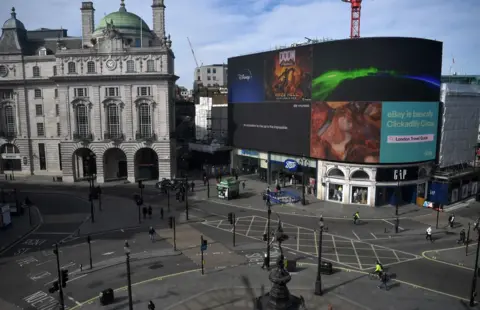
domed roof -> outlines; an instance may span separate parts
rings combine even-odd
[[[4,23],[2,28],[5,29],[13,29],[26,30],[24,24],[16,18],[16,14],[15,9],[16,8],[12,7],[11,14],[11,18],[9,19]]]
[[[98,35],[103,33],[103,30],[107,29],[107,24],[112,24],[120,33],[127,32],[129,33],[136,32],[140,33],[142,30],[145,34],[150,33],[150,29],[143,19],[136,15],[127,11],[125,7],[124,0],[122,0],[120,9],[107,15],[101,19],[95,29],[94,35]]]

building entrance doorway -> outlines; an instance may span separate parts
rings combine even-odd
[[[135,176],[136,180],[157,180],[159,176],[158,163],[159,165],[158,156],[156,151],[150,148],[141,148],[136,152],[134,161],[135,165]]]
[[[75,180],[82,180],[88,177],[96,175],[97,171],[96,160],[96,155],[91,149],[87,148],[79,148],[74,152],[72,160],[73,160],[73,166],[74,176]]]
[[[127,178],[127,157],[125,153],[122,149],[118,148],[111,148],[105,151],[103,160],[104,166],[104,177],[105,181],[109,181]]]

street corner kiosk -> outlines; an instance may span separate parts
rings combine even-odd
[[[217,184],[218,198],[226,199],[229,200],[233,198],[235,198],[239,196],[239,184],[241,183],[233,178],[229,178],[224,180],[223,180]]]

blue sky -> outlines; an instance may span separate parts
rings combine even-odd
[[[195,62],[188,45],[187,36],[191,40],[199,63],[205,64],[226,62],[228,57],[271,49],[275,47],[304,41],[304,37],[341,39],[349,37],[350,25],[350,5],[339,0],[165,0],[166,8],[166,30],[171,34],[176,57],[175,68],[176,74],[180,76],[179,84],[191,88],[195,66]],[[478,29],[478,18],[480,14],[480,0],[363,0],[361,28],[361,36],[397,36],[422,37],[444,41],[443,73],[448,74],[450,70],[463,74],[480,74],[480,33]],[[11,7],[16,6],[17,16],[29,29],[62,27],[69,30],[71,36],[81,36],[81,17],[80,12],[81,0],[0,0],[0,19],[8,20]],[[151,27],[152,23],[151,0],[125,0],[127,10],[141,16]],[[93,0],[97,22],[106,14],[118,10],[121,0]],[[451,64],[454,57],[456,64]]]

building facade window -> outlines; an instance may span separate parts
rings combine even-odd
[[[139,133],[142,138],[145,137],[150,137],[152,133],[152,119],[151,106],[147,103],[141,103],[138,107],[138,123]]]
[[[351,203],[358,204],[368,204],[368,187],[356,186],[352,186],[352,191]]]
[[[15,129],[15,112],[13,106],[7,105],[4,110],[5,124],[5,128],[4,128],[7,134],[15,134],[16,130]]]
[[[208,75],[209,74],[211,73],[211,69],[209,67],[207,70]]]
[[[82,103],[77,105],[75,109],[76,119],[76,124],[77,134],[81,137],[86,137],[90,134],[89,125],[89,108],[86,103]]]
[[[57,117],[60,116],[60,111],[59,104],[56,104],[55,107],[55,112]]]
[[[147,72],[154,72],[155,70],[155,61],[153,60],[147,60]]]
[[[76,73],[76,64],[73,62],[68,62],[67,68],[68,66],[68,72],[69,74],[73,74]]]
[[[13,90],[0,90],[0,99],[14,99],[14,94]]]
[[[216,68],[213,68],[212,70],[213,74],[216,74]]]
[[[343,200],[343,185],[337,184],[331,184],[331,182],[328,186],[328,200],[342,202]]]
[[[61,135],[61,127],[60,123],[57,122],[57,136],[60,137]]]
[[[55,89],[54,92],[54,98],[58,98],[58,89]]]
[[[36,116],[43,116],[43,106],[40,104],[36,104],[35,106]]]
[[[32,70],[33,72],[33,77],[40,77],[40,68],[38,66],[34,66]]]
[[[45,144],[43,143],[39,143],[38,146],[39,150],[38,148],[39,155],[38,153],[39,159],[40,170],[46,170],[46,153]]]
[[[40,137],[44,137],[45,135],[45,131],[44,124],[42,123],[37,123],[37,136]]]
[[[215,82],[216,80],[216,76],[213,76],[212,78]]]
[[[39,49],[38,54],[40,56],[45,56],[47,55],[47,51],[46,48],[42,47],[44,48]]]
[[[0,65],[0,76],[3,77],[7,76],[9,71],[8,70],[7,66],[3,65]]]
[[[87,88],[75,88],[74,91],[74,97],[88,97],[88,95]]]
[[[151,93],[151,87],[138,87],[137,90],[137,96],[149,96],[153,95]]]
[[[53,66],[53,75],[56,76],[57,76],[57,66]]]
[[[109,87],[105,88],[105,97],[119,97],[119,88],[117,87]]]
[[[91,61],[88,61],[87,64],[87,73],[90,73],[91,74],[96,72],[95,67],[95,62]]]
[[[108,133],[112,138],[116,138],[120,137],[121,133],[120,111],[120,107],[117,104],[113,103],[107,106],[107,112],[106,110],[107,118],[107,125]]]
[[[207,76],[207,80],[211,81],[209,80],[211,80],[211,76]]]
[[[41,89],[35,89],[34,92],[34,97],[37,99],[42,98],[42,93]]]
[[[131,73],[135,72],[135,64],[133,60],[128,60],[126,63],[126,71],[127,73]]]

